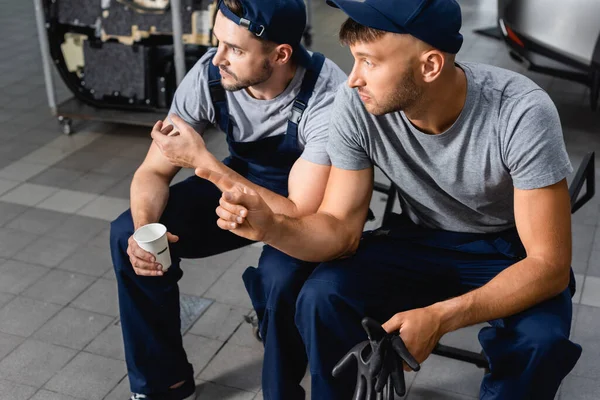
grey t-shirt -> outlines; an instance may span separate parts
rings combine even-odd
[[[235,141],[249,142],[285,133],[294,101],[299,92],[305,72],[304,68],[299,66],[294,77],[286,89],[273,100],[258,100],[252,97],[244,90],[226,93],[229,111],[233,124],[233,136]],[[324,165],[331,165],[326,149],[329,124],[329,116],[337,88],[348,77],[332,60],[326,59],[298,129],[298,139],[302,152],[301,158],[314,163]],[[208,83],[208,66],[217,49],[209,49],[206,53],[187,74],[176,91],[169,114],[174,113],[178,115],[198,131],[202,133],[209,122],[216,125],[215,110],[212,104]]]
[[[515,226],[513,205],[514,187],[521,189],[541,188],[558,182],[573,172],[565,147],[558,113],[548,94],[526,77],[510,71],[482,64],[460,63],[460,67],[465,71],[468,87],[464,109],[457,120],[447,131],[437,135],[424,134],[413,126],[402,111],[375,117],[367,112],[356,91],[346,86],[338,91],[333,109],[328,149],[333,167],[349,170],[358,170],[377,165],[398,188],[402,209],[415,223],[431,228],[451,231],[483,233],[500,231]]]

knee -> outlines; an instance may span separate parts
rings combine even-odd
[[[299,329],[309,329],[318,320],[320,324],[327,324],[327,321],[335,321],[336,308],[344,308],[343,304],[343,299],[338,290],[338,286],[332,282],[312,277],[306,281],[299,294],[296,304],[296,313],[295,320]]]
[[[128,239],[133,234],[134,230],[132,218],[130,210],[127,210],[118,217],[118,218],[111,222],[110,227],[110,246],[113,257],[113,261],[116,267],[118,263],[115,259],[116,256],[126,254],[128,246]]]
[[[543,361],[555,362],[558,360],[566,360],[574,349],[576,347],[563,332],[558,329],[547,328],[545,329],[540,329],[534,332],[529,333],[527,341],[528,346],[531,353],[536,358]]]
[[[269,246],[265,246],[260,258],[258,270],[262,281],[262,287],[269,300],[270,306],[275,307],[277,302],[282,301],[289,302],[293,305],[299,292],[311,271],[310,263],[304,262],[289,256]]]

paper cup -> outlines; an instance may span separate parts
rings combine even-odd
[[[141,227],[136,230],[133,236],[134,239],[141,248],[153,254],[156,258],[156,262],[162,265],[163,269],[161,270],[166,271],[171,265],[171,260],[168,241],[167,238],[167,228],[163,225],[159,223],[152,223]]]

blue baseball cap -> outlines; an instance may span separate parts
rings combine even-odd
[[[228,19],[245,28],[258,37],[280,44],[290,44],[294,50],[293,57],[304,66],[309,65],[311,57],[307,50],[300,44],[306,27],[306,8],[304,0],[239,0],[243,7],[243,14],[240,18],[229,9],[223,0],[219,0],[218,8]]]
[[[463,38],[459,31],[462,24],[461,9],[456,0],[327,0],[328,4],[334,7],[338,7],[352,19],[362,25],[372,28],[394,33],[409,34],[438,49],[447,53],[456,54],[462,46]]]

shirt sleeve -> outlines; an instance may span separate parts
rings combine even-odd
[[[330,159],[327,150],[327,145],[330,126],[329,121],[337,89],[341,83],[345,81],[346,75],[332,62],[327,60],[320,77],[315,86],[314,97],[310,102],[314,102],[309,107],[302,130],[302,138],[304,142],[304,148],[301,158],[316,164],[325,165],[331,165]]]
[[[215,51],[209,50],[194,66],[186,75],[178,87],[176,91],[169,111],[169,115],[173,113],[177,115],[193,127],[197,131],[202,133],[208,123],[214,123],[214,113],[208,85],[208,65]]]
[[[360,170],[372,167],[373,165],[365,149],[365,145],[366,141],[364,136],[365,124],[360,122],[359,115],[366,112],[362,104],[357,104],[354,91],[344,83],[338,91],[334,103],[331,114],[329,131],[330,131],[327,151],[330,157],[332,165],[337,168],[348,170]]]
[[[566,150],[559,116],[555,106],[549,96],[542,89],[537,89],[516,100],[510,112],[506,129],[504,148],[504,161],[512,177],[514,186],[523,190],[540,188],[552,185],[567,177],[573,170]]]

